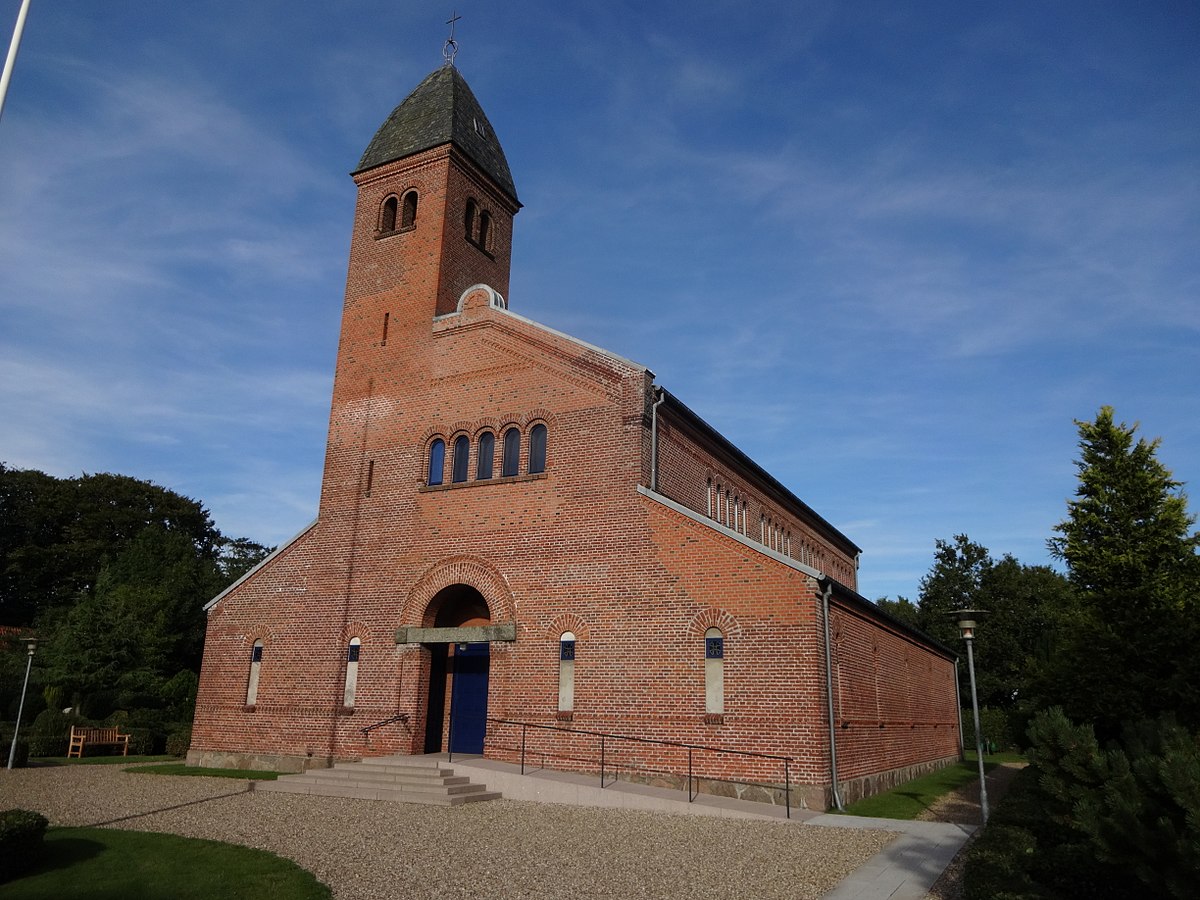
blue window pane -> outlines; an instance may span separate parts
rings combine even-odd
[[[486,480],[493,477],[493,469],[495,446],[495,436],[490,432],[484,432],[479,439],[476,480]]]
[[[705,638],[705,657],[711,659],[719,659],[723,658],[723,638],[717,637]]]
[[[439,485],[443,483],[444,460],[445,454],[445,442],[439,438],[433,442],[430,448],[430,454],[427,484],[432,485]]]
[[[453,466],[452,478],[453,482],[458,483],[467,481],[468,473],[469,439],[463,434],[457,438],[454,443]]]
[[[519,474],[520,442],[521,438],[518,428],[513,428],[504,433],[503,444],[502,477],[515,476]]]
[[[567,661],[575,660],[575,640],[565,640],[560,642],[560,660]]]
[[[530,432],[530,449],[529,470],[531,474],[544,472],[546,467],[547,435],[547,427],[543,424],[537,424]]]
[[[263,652],[263,647],[261,645],[252,647],[252,662],[260,662],[262,658]]]
[[[347,662],[358,662],[359,660],[361,646],[357,644],[350,644],[348,650]]]

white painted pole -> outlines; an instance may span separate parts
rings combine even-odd
[[[0,75],[0,117],[2,117],[7,92],[12,73],[16,60],[31,0],[23,0],[18,16],[2,75]]]

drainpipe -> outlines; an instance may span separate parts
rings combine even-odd
[[[835,808],[840,811],[844,810],[838,786],[836,738],[836,728],[832,684],[830,621],[830,600],[833,590],[832,581],[825,575],[820,575],[817,582],[825,584],[822,599],[826,685],[830,748],[831,786]]]
[[[955,668],[954,677],[956,692],[956,713],[958,724],[960,756],[960,760],[965,759],[965,746],[963,732],[962,709],[959,675],[959,662],[956,656],[954,664]]]
[[[654,388],[657,398],[652,407],[652,429],[651,462],[650,490],[657,493],[658,467],[657,424],[657,409],[665,400],[665,392],[660,388]]]

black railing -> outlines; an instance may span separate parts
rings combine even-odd
[[[380,721],[364,727],[359,730],[364,734],[368,734],[371,731],[380,727],[396,722],[407,722],[409,719],[409,714],[405,713],[400,713]]]
[[[521,775],[526,773],[526,740],[528,728],[599,738],[599,764],[601,789],[606,787],[606,750],[608,742],[621,741],[686,749],[688,761],[687,786],[689,802],[693,802],[699,795],[699,777],[694,775],[693,762],[694,751],[776,760],[782,762],[786,815],[790,820],[790,767],[791,757],[746,751],[733,750],[710,746],[656,739],[641,738],[594,731],[531,723],[488,717],[487,722],[503,725],[519,726],[521,730],[520,765]],[[697,786],[693,793],[693,781]],[[612,783],[619,779],[615,775]]]

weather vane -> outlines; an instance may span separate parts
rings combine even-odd
[[[450,25],[450,34],[444,45],[442,53],[447,65],[454,66],[454,60],[458,51],[458,46],[454,38],[455,28],[455,23],[462,17],[452,10],[452,18],[448,20],[446,24]]]

